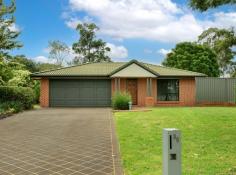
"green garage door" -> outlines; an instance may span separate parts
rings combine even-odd
[[[101,107],[110,106],[111,104],[111,81],[109,80],[96,80],[90,79],[88,80],[82,79],[80,80],[50,80],[50,106],[55,107],[77,107],[75,106],[82,107]]]

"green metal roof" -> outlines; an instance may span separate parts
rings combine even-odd
[[[189,71],[181,69],[166,67],[163,66],[150,64],[144,63],[147,67],[153,70],[159,74],[161,76],[195,76],[193,77],[198,76],[208,76],[206,75],[205,74],[191,71]]]
[[[109,62],[93,63],[89,63],[75,66],[60,68],[58,69],[41,72],[39,72],[31,74],[31,77],[53,77],[62,76],[66,77],[81,76],[106,76],[108,77],[114,73],[119,71],[133,63],[135,63],[154,74],[158,76],[194,76],[192,77],[199,76],[206,76],[205,74],[189,71],[173,68],[165,67],[158,65],[150,64],[139,62],[135,60],[131,60],[130,62]]]

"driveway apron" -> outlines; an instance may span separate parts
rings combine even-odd
[[[45,175],[49,174],[58,175],[110,175],[114,174],[118,175],[122,174],[119,159],[119,154],[112,117],[111,108],[49,108],[25,112],[16,115],[2,120],[0,120],[0,174],[3,175],[32,175]]]

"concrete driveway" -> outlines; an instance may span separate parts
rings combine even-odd
[[[45,175],[49,174],[58,175],[83,175],[87,174],[89,175],[122,174],[119,162],[119,158],[114,130],[113,126],[111,109],[107,108],[50,108],[24,112],[6,119],[0,120],[0,175],[13,175],[26,175],[30,174]]]

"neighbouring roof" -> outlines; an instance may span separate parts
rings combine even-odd
[[[31,74],[31,77],[63,77],[90,76],[105,76],[109,77],[123,69],[134,63],[138,65],[144,69],[150,72],[158,77],[161,76],[172,76],[170,77],[179,76],[189,76],[193,77],[200,76],[207,76],[204,74],[180,69],[165,67],[158,65],[151,64],[139,62],[136,60],[132,60],[129,62],[110,62],[92,63],[88,63],[80,65],[68,67],[60,68],[58,69],[41,72],[39,72]]]

